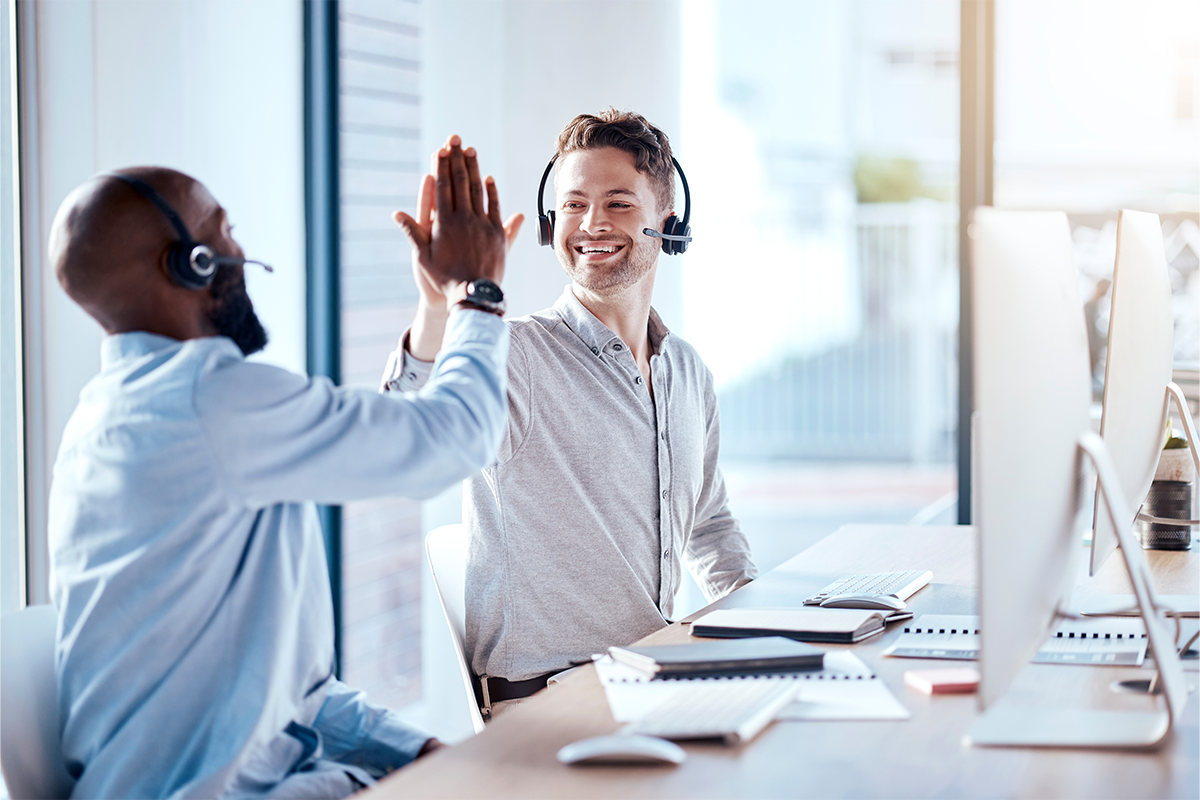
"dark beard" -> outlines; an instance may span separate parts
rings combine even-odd
[[[209,319],[219,334],[232,339],[246,357],[261,350],[267,345],[268,337],[255,312],[246,290],[241,270],[229,265],[222,265],[218,269],[211,288],[215,305]]]

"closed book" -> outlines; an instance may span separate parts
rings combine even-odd
[[[733,638],[779,636],[804,642],[831,643],[856,643],[882,631],[885,625],[885,618],[882,613],[872,610],[799,607],[800,608],[718,609],[695,620],[692,624],[692,635],[703,637]]]
[[[741,641],[700,642],[677,645],[610,647],[609,653],[615,661],[637,669],[655,678],[680,678],[722,675],[731,676],[791,672],[822,669],[824,652],[808,645],[782,637],[771,637]]]

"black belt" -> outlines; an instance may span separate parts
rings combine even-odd
[[[497,677],[486,677],[473,682],[476,699],[479,705],[485,712],[485,716],[489,714],[491,704],[504,701],[526,698],[546,687],[548,679],[562,671],[556,670],[537,677],[519,681],[511,681]],[[487,697],[485,702],[482,683],[487,681]]]

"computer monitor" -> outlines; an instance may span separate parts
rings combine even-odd
[[[1122,210],[1119,216],[1108,334],[1101,433],[1113,460],[1121,487],[1135,514],[1150,489],[1161,452],[1168,415],[1167,386],[1172,378],[1174,336],[1169,277],[1159,217],[1150,213]],[[1094,575],[1117,547],[1116,533],[1108,515],[1102,512],[1102,499],[1097,492],[1093,529],[1090,570]]]
[[[1142,549],[1130,545],[1132,519],[1103,441],[1090,430],[1091,383],[1085,322],[1073,264],[1072,244],[1066,217],[1062,212],[1023,212],[978,208],[972,218],[971,306],[974,323],[973,512],[979,545],[980,706],[985,710],[966,737],[970,744],[1005,746],[1149,747],[1161,743],[1186,702],[1187,688],[1164,613],[1157,610]],[[1093,463],[1105,491],[1105,513],[1114,512],[1122,527],[1116,529],[1167,700],[1166,711],[1112,711],[997,705],[1019,671],[1026,667],[1069,602],[1081,548],[1084,499],[1084,458]]]
[[[1072,242],[1066,216],[1063,212],[1020,212],[978,207],[972,220],[972,298],[974,371],[973,520],[979,531],[979,578],[980,648],[986,665],[979,690],[982,704],[988,707],[1005,691],[1015,674],[1031,661],[1071,593],[1082,536],[1079,439],[1090,427],[1091,386],[1085,321],[1073,264]]]

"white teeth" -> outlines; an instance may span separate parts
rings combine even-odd
[[[616,252],[616,246],[581,246],[581,252],[585,254],[596,253],[611,253]]]

